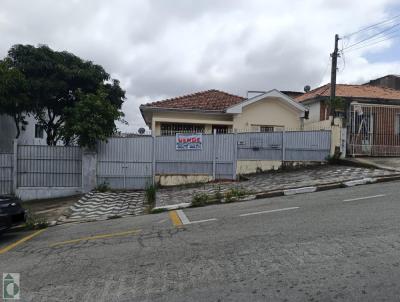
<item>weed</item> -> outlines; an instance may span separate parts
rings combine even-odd
[[[36,215],[32,213],[28,212],[27,215],[25,224],[25,228],[28,229],[32,230],[35,229],[42,229],[48,227],[49,224],[47,220],[43,217]]]
[[[210,201],[210,197],[205,193],[197,193],[193,196],[192,201],[192,206],[194,207],[198,207],[205,206]]]
[[[163,208],[159,208],[157,209],[152,209],[150,213],[152,214],[156,214],[161,213],[168,211],[167,209]]]
[[[223,195],[221,191],[221,187],[219,185],[218,188],[216,192],[214,194],[213,199],[217,202],[221,202],[224,196]]]
[[[145,198],[149,211],[150,211],[155,207],[156,201],[156,197],[157,189],[156,185],[152,184],[148,184],[145,189]]]
[[[96,191],[103,193],[104,193],[111,190],[109,186],[109,183],[105,182],[101,183],[103,184],[99,184],[96,188]]]
[[[250,193],[246,190],[240,187],[238,188],[232,188],[225,193],[225,202],[232,202],[237,200],[249,194]]]

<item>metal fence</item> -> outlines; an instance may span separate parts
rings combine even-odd
[[[324,130],[319,131],[294,131],[288,132],[225,134],[202,134],[202,148],[198,150],[176,150],[176,137],[172,136],[121,138],[112,138],[98,145],[97,184],[105,183],[115,189],[141,189],[153,181],[153,175],[209,175],[216,179],[236,179],[236,166],[237,160],[272,160],[295,161],[324,161],[330,152],[331,142],[331,132]]]
[[[76,147],[46,146],[32,145],[19,145],[17,151],[17,187],[81,187],[82,183],[82,153],[80,148]]]
[[[111,138],[106,142],[102,142],[98,144],[97,153],[97,181],[98,185],[105,183],[112,188],[119,189],[137,189],[144,188],[146,184],[152,182],[153,160],[153,138],[148,136],[143,137],[125,138]]]
[[[0,153],[0,194],[12,194],[13,192],[13,154],[11,153]]]

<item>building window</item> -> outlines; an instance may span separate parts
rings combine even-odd
[[[204,133],[204,125],[194,124],[188,124],[168,123],[161,123],[161,135],[163,136],[172,135],[176,135],[176,133]]]
[[[260,126],[260,132],[274,132],[274,126]]]
[[[40,138],[42,139],[44,135],[44,132],[43,127],[37,124],[35,126],[35,138]]]

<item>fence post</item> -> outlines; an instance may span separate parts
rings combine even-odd
[[[214,129],[213,132],[213,180],[216,180],[216,131],[218,130]]]
[[[13,167],[12,171],[13,189],[13,193],[16,194],[17,194],[17,182],[18,178],[17,177],[17,166],[18,162],[17,158],[18,154],[18,141],[19,140],[15,139],[13,141]]]
[[[237,131],[235,128],[234,132],[233,137],[234,148],[233,146],[233,168],[232,179],[235,180],[236,180],[236,176],[237,162],[237,150],[238,146],[237,141]]]
[[[156,156],[155,158],[156,150],[155,152],[156,144],[156,139],[154,134],[152,134],[152,184],[155,185],[155,181],[156,171],[155,172],[156,166]]]
[[[285,140],[286,132],[284,129],[282,132],[282,165],[285,160],[285,151],[286,153],[285,146]]]

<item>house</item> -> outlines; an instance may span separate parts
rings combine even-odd
[[[341,99],[340,106],[334,110],[339,111],[344,119],[344,126],[347,127],[347,152],[352,155],[371,155],[375,156],[396,155],[400,155],[400,90],[393,89],[379,86],[367,85],[356,85],[336,84],[336,96]],[[312,123],[317,124],[329,120],[330,112],[329,100],[330,92],[330,84],[326,84],[297,97],[295,100],[309,109],[309,119],[306,123]]]
[[[39,126],[36,120],[33,116],[27,116],[26,118],[27,124],[24,131],[22,129],[19,137],[17,141],[21,144],[25,144],[46,145],[46,134],[43,130],[41,126]],[[14,122],[11,116],[4,115],[0,115],[0,152],[12,152],[12,145],[17,133],[16,127]]]
[[[306,113],[306,108],[301,104],[295,101],[284,93],[274,89],[267,92],[261,92],[255,96],[247,98],[241,97],[217,90],[210,90],[142,105],[140,107],[141,113],[147,125],[155,135],[174,135],[179,132],[192,132],[211,133],[215,130],[222,133],[236,131],[254,131],[268,132],[279,131],[285,129],[301,129]]]
[[[372,80],[365,84],[366,85],[378,86],[383,87],[390,88],[398,90],[400,90],[400,75],[388,75]]]

